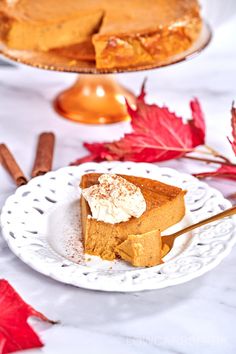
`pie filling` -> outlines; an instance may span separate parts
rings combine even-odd
[[[134,266],[139,267],[150,267],[162,263],[162,249],[161,236],[159,230],[155,230],[141,235],[129,235],[125,241],[116,247],[116,252],[118,256],[119,256],[124,260],[130,263]]]

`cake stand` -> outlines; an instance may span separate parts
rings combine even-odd
[[[47,52],[25,51],[13,50],[1,44],[0,51],[3,56],[11,60],[38,68],[48,70],[77,73],[81,74],[73,86],[60,93],[55,99],[53,103],[56,111],[62,116],[66,118],[80,123],[95,124],[113,123],[129,119],[126,109],[126,98],[131,105],[135,106],[135,97],[129,90],[119,84],[114,78],[113,74],[125,72],[134,72],[144,70],[150,70],[170,65],[190,59],[201,52],[210,42],[212,35],[210,28],[205,21],[201,32],[197,41],[186,51],[172,57],[165,61],[156,63],[149,65],[111,69],[97,69],[94,61],[77,60],[68,50],[68,56],[64,50],[63,55],[55,49]]]

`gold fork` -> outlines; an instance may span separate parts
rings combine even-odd
[[[185,233],[189,232],[197,228],[207,224],[221,219],[236,214],[236,206],[234,206],[220,213],[215,215],[196,223],[189,226],[172,234],[168,235],[165,235],[161,237],[162,243],[163,252],[164,252],[163,256],[167,254],[169,252],[173,245],[176,238],[181,235]]]

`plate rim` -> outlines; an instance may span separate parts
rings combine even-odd
[[[124,166],[128,165],[137,166],[144,165],[159,170],[171,171],[180,175],[187,176],[196,182],[206,186],[207,190],[215,191],[222,200],[227,201],[228,207],[232,204],[223,197],[222,193],[211,187],[206,182],[201,182],[197,179],[189,174],[180,172],[174,169],[166,167],[160,167],[156,165],[148,163],[120,162],[113,161],[112,162],[92,163],[87,163],[77,166],[64,167],[57,170],[49,172],[46,175],[37,177],[31,180],[27,185],[20,187],[10,196],[7,199],[2,207],[1,216],[2,235],[12,252],[26,264],[38,272],[63,283],[73,285],[75,286],[93,290],[127,292],[158,289],[187,282],[200,276],[214,268],[230,253],[236,241],[236,236],[232,237],[232,239],[227,242],[227,248],[221,253],[211,262],[192,274],[174,279],[167,280],[150,286],[139,287],[141,288],[131,286],[124,289],[116,289],[105,286],[101,288],[96,286],[93,282],[88,282],[85,284],[76,284],[70,280],[62,279],[54,273],[49,274],[34,264],[25,259],[25,255],[19,254],[11,241],[5,231],[4,217],[8,205],[15,196],[28,187],[35,184],[35,181],[40,181],[41,179],[45,179],[52,174],[59,174],[83,167],[97,166],[113,168],[117,166]],[[78,265],[87,271],[89,271],[87,267],[82,265]],[[135,269],[127,272],[137,273],[139,272]],[[90,269],[90,274],[95,273],[94,269]],[[233,223],[235,229],[235,217]],[[153,267],[146,269],[152,269]]]

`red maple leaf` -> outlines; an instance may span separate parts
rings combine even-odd
[[[231,121],[232,131],[233,141],[232,141],[228,138],[229,141],[236,156],[236,108],[234,107],[234,103],[232,104],[231,113],[232,116]]]
[[[215,171],[211,172],[206,172],[195,174],[193,175],[199,178],[215,177],[216,178],[224,178],[234,180],[236,181],[236,166],[234,166],[220,165],[222,166]]]
[[[30,326],[27,321],[30,316],[33,316],[45,321],[52,323],[56,323],[49,320],[41,313],[32,308],[31,306],[24,302],[20,296],[6,280],[0,280],[0,354],[4,354],[13,352],[25,349],[42,347],[43,344],[38,336]]]
[[[100,143],[84,143],[84,146],[89,150],[90,154],[84,158],[76,160],[73,164],[79,164],[88,161],[119,160],[124,161],[126,160],[140,162],[155,162],[168,160],[181,157],[187,153],[193,151],[196,146],[204,144],[205,136],[205,124],[203,114],[199,103],[197,99],[190,101],[190,107],[192,114],[192,119],[185,124],[182,119],[172,112],[166,107],[161,107],[155,104],[147,104],[145,101],[145,87],[143,83],[140,95],[137,98],[137,104],[134,110],[127,102],[127,109],[131,119],[131,124],[132,132],[126,134],[119,141]]]
[[[78,165],[82,163],[88,162],[92,162],[92,161],[96,162],[100,162],[105,160],[109,161],[116,160],[120,159],[113,153],[111,153],[104,143],[84,143],[84,145],[90,153],[90,155],[88,155],[82,158],[78,159],[72,163],[70,164],[73,165]]]
[[[236,165],[221,165],[216,171],[199,173],[198,174],[194,174],[194,176],[201,178],[213,177],[220,178],[224,178],[234,180],[236,181]],[[234,107],[234,103],[233,103],[231,111],[231,115],[232,115],[231,119],[232,133],[233,139],[232,141],[228,138],[229,141],[236,156],[236,108]]]
[[[193,145],[194,147],[205,144],[205,136],[206,128],[204,116],[204,115],[199,102],[196,98],[190,102],[190,105],[192,113],[192,120],[189,120],[189,124],[191,127]]]

